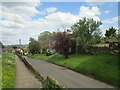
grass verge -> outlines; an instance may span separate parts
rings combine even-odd
[[[34,55],[30,55],[29,57],[37,59],[43,60],[54,63],[54,64],[58,64],[59,65],[64,66],[71,69],[84,74],[87,75],[88,75],[96,79],[103,81],[112,85],[118,86],[120,85],[120,81],[118,75],[119,72],[120,74],[120,71],[118,71],[118,56],[116,55],[69,55],[71,56],[67,59],[63,59],[57,60],[59,59],[53,60],[49,60],[49,57],[51,56],[47,56],[40,54],[36,54]]]
[[[16,80],[16,70],[15,63],[14,54],[10,53],[5,53],[3,54],[2,55],[2,88],[14,88]]]

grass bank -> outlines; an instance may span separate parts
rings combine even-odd
[[[116,86],[120,85],[120,80],[117,79],[119,79],[118,76],[118,72],[120,73],[120,71],[118,71],[118,58],[117,54],[116,56],[114,55],[69,55],[71,56],[67,59],[63,59],[49,60],[49,57],[51,56],[47,56],[39,54],[34,54],[36,55],[30,55],[29,57],[37,59],[43,60],[54,63],[55,64],[56,64],[70,68],[78,72],[82,73],[86,75],[88,75],[92,77],[105,82]]]
[[[16,80],[16,70],[15,63],[14,54],[10,53],[5,53],[3,54],[2,55],[2,88],[14,88]]]

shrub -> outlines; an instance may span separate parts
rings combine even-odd
[[[52,49],[51,52],[52,56],[54,54],[56,54],[56,50],[54,49]]]
[[[119,50],[119,46],[117,42],[115,44],[114,42],[109,44],[111,50],[111,54],[118,54]]]
[[[43,49],[42,47],[42,54],[45,54],[46,50],[48,49],[44,47]]]
[[[51,54],[51,53],[50,49],[47,49],[46,52],[46,56],[52,55]]]

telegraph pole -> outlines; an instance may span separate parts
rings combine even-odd
[[[21,45],[21,39],[19,39],[19,45]]]

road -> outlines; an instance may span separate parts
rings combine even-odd
[[[25,57],[28,62],[32,64],[37,71],[41,73],[44,77],[47,77],[49,75],[53,76],[57,81],[63,85],[68,88],[113,88],[112,86],[108,85],[96,80],[86,76],[82,74],[80,74],[78,73],[63,67],[59,66],[56,65],[45,61],[34,59],[26,57]]]

